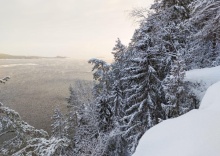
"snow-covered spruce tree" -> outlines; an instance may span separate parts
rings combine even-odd
[[[124,88],[122,84],[121,78],[123,74],[122,70],[124,69],[124,54],[127,48],[122,44],[120,40],[118,39],[112,53],[114,54],[114,62],[110,65],[106,66],[104,61],[98,60],[92,60],[96,62],[95,65],[94,79],[98,81],[94,87],[94,91],[96,98],[96,111],[97,109],[99,131],[97,139],[98,140],[97,144],[96,149],[93,153],[93,155],[99,155],[120,156],[127,155],[127,145],[126,141],[123,137],[120,127],[121,123],[121,119],[123,115],[124,111],[123,109],[124,105]],[[98,93],[98,97],[96,89],[101,87],[99,94]],[[98,63],[101,65],[101,68],[97,68],[96,64]],[[97,80],[97,73],[101,73]],[[107,66],[107,71],[106,69]]]
[[[69,136],[69,138],[75,139],[74,138],[76,132],[74,131],[76,130],[79,123],[85,114],[86,110],[91,107],[90,106],[91,102],[93,102],[92,87],[93,85],[94,84],[87,81],[77,80],[73,86],[70,86],[69,91],[70,89],[70,95],[68,99],[67,97],[68,106],[67,104],[68,111],[66,124],[67,123],[66,127],[67,133]]]
[[[186,105],[183,105],[187,102],[184,100],[186,96],[185,91],[184,85],[185,69],[184,70],[185,66],[184,61],[182,58],[181,54],[177,54],[176,56],[176,60],[173,61],[171,72],[170,70],[170,75],[167,76],[163,83],[164,83],[164,86],[165,96],[167,100],[167,104],[166,105],[164,104],[162,105],[166,115],[166,119],[172,117],[176,117],[180,115],[185,113],[187,108],[183,107]]]
[[[111,85],[113,81],[112,77],[111,66],[109,65],[104,61],[96,59],[92,59],[88,62],[94,65],[93,68],[94,73],[93,76],[94,80],[96,80],[96,83],[93,89],[93,93],[95,97],[95,110],[97,115],[98,131],[97,141],[97,145],[94,151],[93,150],[93,155],[105,155],[108,144],[108,141],[110,137],[109,135],[112,130],[113,130],[114,124],[113,105],[114,107],[113,101],[111,95],[112,86]]]
[[[77,112],[77,110],[80,106],[80,104],[81,104],[79,100],[80,100],[77,94],[76,88],[75,90],[73,86],[70,86],[69,89],[70,95],[67,99],[68,105],[67,107],[70,108],[72,108],[76,110]]]
[[[125,61],[125,57],[126,47],[121,43],[120,39],[118,39],[114,48],[112,53],[114,56],[114,61],[111,65],[111,70],[113,82],[112,87],[111,94],[113,105],[113,110],[114,116],[118,119],[114,119],[118,122],[119,118],[120,118],[123,116],[124,98],[124,88],[121,80],[123,75],[124,65]]]
[[[125,67],[126,74],[124,74],[122,79],[126,87],[126,114],[124,118],[125,124],[124,131],[128,141],[130,151],[133,153],[140,138],[145,131],[156,124],[162,119],[162,120],[166,119],[165,110],[162,108],[163,104],[167,104],[164,91],[162,85],[163,80],[167,78],[172,69],[179,49],[184,49],[185,51],[187,41],[186,38],[186,28],[181,23],[189,17],[189,13],[188,5],[190,1],[167,1],[156,1],[152,8],[153,10],[146,19],[145,15],[142,21],[141,20],[140,28],[135,31],[134,35],[125,55],[130,57],[126,59],[126,69]],[[141,18],[139,11],[137,16]]]
[[[141,27],[136,31],[128,48],[128,53],[133,53],[129,59],[125,70],[127,74],[121,79],[129,85],[126,85],[125,93],[126,95],[125,116],[123,117],[124,123],[123,129],[124,135],[128,143],[128,148],[130,149],[130,153],[133,153],[137,145],[140,138],[145,131],[157,123],[159,118],[161,118],[161,113],[158,113],[162,110],[160,104],[161,89],[160,84],[157,73],[154,68],[157,61],[158,61],[155,55],[154,55],[148,50],[152,45],[152,41],[150,37],[147,33],[149,28],[142,23]],[[154,114],[154,117],[151,115]]]
[[[126,46],[122,44],[121,40],[118,38],[116,41],[116,43],[113,49],[113,52],[112,53],[114,57],[114,63],[122,64],[123,63],[124,55],[126,48]]]
[[[126,47],[121,43],[120,39],[118,39],[114,48],[112,53],[114,56],[114,61],[111,65],[110,71],[109,72],[111,76],[110,83],[111,81],[112,86],[109,90],[110,96],[109,101],[110,99],[110,103],[112,103],[113,123],[112,129],[108,132],[106,133],[104,137],[106,141],[105,142],[106,146],[105,146],[103,155],[116,156],[125,156],[129,155],[128,150],[127,141],[124,137],[122,128],[124,123],[123,122],[122,118],[124,117],[125,112],[125,84],[122,80],[123,77],[126,71],[124,70],[126,65],[126,55],[127,47]]]
[[[189,34],[188,29],[185,25],[184,21],[188,20],[190,16],[189,5],[191,0],[182,1],[176,0],[161,0],[152,5],[152,9],[155,10],[155,14],[154,12],[151,16],[149,16],[148,22],[152,23],[152,29],[151,35],[154,41],[154,47],[151,49],[155,51],[161,51],[158,53],[160,53],[163,65],[159,65],[164,69],[160,69],[161,74],[161,79],[164,79],[171,69],[171,65],[173,60],[175,60],[175,57],[179,49],[183,49],[184,51],[183,56],[184,54],[187,50],[187,37]],[[184,58],[185,60],[185,55]]]
[[[83,112],[81,117],[77,122],[77,126],[75,127],[74,134],[74,147],[73,152],[74,150],[74,155],[78,156],[91,155],[99,151],[98,137],[100,137],[99,133],[99,129],[97,119],[97,113],[95,109],[93,101],[87,105],[86,109],[79,110]]]
[[[192,55],[191,60],[191,62],[195,64],[195,68],[202,68],[207,67],[216,66],[220,64],[220,58],[219,60],[220,52],[220,19],[220,1],[218,0],[195,0],[191,5],[191,9],[192,11],[190,20],[188,22],[188,26],[192,33],[189,44],[189,51]]]
[[[93,95],[91,91],[91,90],[93,86],[93,82],[82,80],[76,80],[74,84],[69,87],[70,95],[71,96],[67,98],[68,106],[69,107],[75,107],[72,109],[78,109],[81,105],[85,105],[90,101],[92,101],[93,97]]]
[[[72,154],[78,156],[91,155],[97,151],[97,145],[99,133],[98,123],[97,121],[98,117],[94,99],[93,98],[92,91],[93,84],[89,82],[83,81],[76,81],[74,88],[70,87],[70,98],[68,98],[68,112],[66,121],[67,123],[66,127],[68,138],[70,138],[73,145]]]
[[[96,59],[92,59],[88,61],[90,62],[88,63],[94,64],[93,71],[94,71],[93,78],[98,82],[95,85],[93,90],[94,94],[96,97],[95,102],[96,100],[96,106],[98,114],[98,118],[99,126],[101,132],[105,132],[111,130],[113,126],[113,118],[112,107],[113,105],[111,99],[110,101],[111,96],[110,98],[111,83],[112,79],[111,78],[110,65],[109,65],[105,62],[101,60]]]
[[[12,155],[12,154],[16,155],[15,153],[24,147],[28,145],[29,145],[29,140],[31,140],[33,138],[37,138],[46,137],[48,136],[47,132],[46,132],[42,130],[38,130],[31,126],[27,123],[22,120],[18,113],[11,109],[7,107],[3,106],[2,102],[1,104],[0,102],[0,138],[5,140],[0,145],[0,154],[3,155]]]
[[[106,97],[102,97],[104,98],[100,100],[98,104],[99,104],[97,109],[98,109],[99,118],[97,119],[100,121],[99,124],[100,131],[101,131],[105,132],[110,130],[112,129],[113,121],[113,115],[112,110],[110,104],[109,106],[110,101],[106,100]]]
[[[91,59],[90,58],[89,63],[93,65],[92,71],[94,71],[93,75],[93,79],[94,79],[96,84],[95,85],[93,91],[93,95],[94,93],[95,97],[99,97],[99,95],[108,94],[107,92],[110,90],[111,85],[110,81],[111,77],[110,74],[110,70],[111,66],[104,61],[103,60],[95,59]]]
[[[52,128],[52,136],[59,138],[63,138],[65,135],[65,131],[64,126],[65,128],[65,122],[64,117],[60,110],[57,107],[54,111],[54,113],[52,117],[52,121],[53,121],[51,126]]]
[[[78,123],[82,115],[81,109],[82,110],[84,109],[84,105],[85,104],[81,103],[79,95],[80,89],[79,87],[83,87],[77,85],[82,83],[79,81],[78,80],[75,86],[75,87],[70,86],[69,91],[70,91],[70,95],[68,99],[67,97],[68,106],[67,104],[68,111],[66,121],[65,129],[69,139],[71,139],[74,144],[75,134],[77,129]]]
[[[64,137],[65,138],[60,138],[50,137],[49,139],[43,138],[36,138],[38,137],[31,139],[28,141],[28,145],[26,146],[22,149],[12,155],[13,156],[19,156],[28,155],[33,156],[31,155],[42,156],[46,156],[44,155],[53,156],[58,156],[62,155],[63,156],[67,156],[72,155],[72,152],[69,152],[69,150],[70,140]]]
[[[87,155],[100,156],[104,155],[113,156],[124,156],[126,152],[126,147],[125,140],[121,137],[121,133],[119,129],[116,125],[117,121],[114,117],[114,122],[111,126],[113,127],[106,129],[99,126],[101,126],[99,120],[100,120],[100,116],[102,112],[98,111],[96,104],[96,99],[92,100],[94,101],[90,100],[90,103],[86,105],[86,109],[80,111],[83,112],[80,120],[78,120],[78,125],[76,130],[75,139],[75,146],[74,150],[76,155]],[[108,98],[112,100],[114,99],[112,98]],[[107,110],[103,110],[104,113]],[[114,114],[113,111],[112,114]],[[103,106],[105,105],[104,103]]]
[[[117,78],[114,82],[112,90],[112,99],[111,99],[114,105],[112,111],[113,109],[113,114],[116,121],[117,123],[119,119],[123,116],[124,112],[123,108],[124,104],[124,94],[122,86],[122,84],[121,80],[117,80]]]
[[[189,54],[189,41],[187,37],[191,33],[186,23],[190,17],[190,9],[189,5],[191,4],[192,0],[185,1],[173,0],[162,0],[152,6],[157,12],[151,16],[159,20],[153,22],[161,26],[154,29],[154,33],[157,37],[154,40],[156,46],[161,46],[160,50],[162,53],[161,61],[163,62],[160,68],[156,70],[160,73],[160,81],[165,82],[167,87],[164,87],[165,99],[164,103],[162,104],[163,108],[168,108],[170,103],[174,103],[175,107],[169,107],[172,108],[176,108],[169,112],[175,112],[168,115],[167,117],[167,109],[165,109],[166,118],[178,116],[192,109],[193,108],[197,107],[194,101],[196,101],[195,96],[189,90],[189,83],[183,82],[184,76],[178,78],[177,75],[184,75],[184,70],[189,69],[194,69],[192,62],[187,61],[193,57],[193,54]],[[175,87],[178,91],[182,90],[181,96],[176,96]],[[175,81],[178,80],[178,83],[174,83],[171,81]],[[189,103],[186,105],[179,107],[184,104]],[[152,22],[155,19],[151,19]],[[177,105],[175,104],[180,103]]]
[[[37,135],[33,137],[29,137],[26,141],[25,145],[21,146],[23,148],[21,148],[18,150],[17,150],[12,154],[13,156],[30,155],[45,156],[43,155],[54,156],[60,155],[65,156],[72,155],[71,140],[66,137],[64,120],[61,113],[58,109],[56,109],[53,117],[54,123],[53,121],[52,128],[52,136],[49,137],[51,138],[46,137],[40,133],[42,135]],[[26,138],[27,137],[31,134],[28,130],[27,134],[24,134],[22,137]],[[33,127],[28,126],[31,128],[33,129]]]

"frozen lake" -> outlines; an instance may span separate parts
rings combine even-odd
[[[0,95],[0,100],[4,105],[9,107],[15,110],[20,114],[22,118],[30,124],[39,129],[50,131],[51,116],[52,116],[55,107],[59,106],[63,110],[65,110],[66,104],[66,99],[69,95],[69,88],[70,84],[74,84],[74,81],[78,79],[87,80],[92,80],[92,75],[91,68],[92,66],[85,61],[81,61],[72,59],[24,59],[22,60],[16,59],[12,60],[0,60],[0,78],[3,78],[5,76],[9,76],[12,78],[5,84],[1,84]]]

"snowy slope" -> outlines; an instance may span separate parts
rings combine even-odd
[[[217,83],[215,82],[220,81],[220,66],[216,66],[218,67],[209,68],[197,69],[189,71],[186,72],[186,80],[193,82],[201,82],[201,81],[206,83],[208,87],[209,86],[212,84]]]
[[[193,110],[186,114],[177,118],[168,120],[161,123],[149,130],[144,135],[141,139],[134,155],[135,156],[220,156],[220,82],[216,82],[220,80],[220,67],[210,68],[211,69],[194,70],[187,73],[187,80],[194,81],[194,82],[203,81],[206,88],[212,84],[213,84],[206,92],[201,103],[199,110]]]
[[[189,71],[186,72],[186,76],[185,80],[188,81],[195,83],[197,82],[201,84],[200,88],[198,88],[195,90],[194,91],[196,95],[197,95],[200,100],[202,99],[208,87],[217,82],[220,81],[220,66],[216,66],[218,67],[209,68],[197,69]]]

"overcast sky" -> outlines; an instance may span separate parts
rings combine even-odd
[[[129,16],[129,11],[136,7],[149,7],[153,0],[0,0],[0,53],[6,53],[16,55],[27,55],[50,56],[65,56],[83,59],[88,59],[92,57],[100,57],[111,58],[111,51],[115,43],[115,40],[119,37],[123,43],[127,44],[132,36],[135,28],[135,24]]]

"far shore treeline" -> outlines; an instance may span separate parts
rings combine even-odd
[[[45,58],[49,59],[50,58],[68,58],[63,56],[49,57],[35,56],[27,56],[13,55],[2,53],[0,53],[0,59],[40,59]]]

